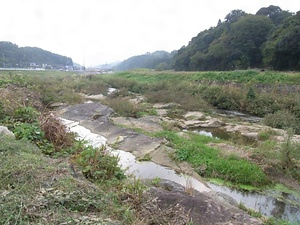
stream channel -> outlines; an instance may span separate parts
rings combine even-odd
[[[221,186],[211,183],[204,184],[194,178],[184,174],[179,174],[173,170],[154,163],[150,161],[142,162],[137,161],[133,154],[121,150],[117,150],[107,147],[111,154],[118,156],[120,167],[126,170],[126,175],[133,175],[138,178],[145,179],[152,179],[157,178],[170,180],[186,187],[188,186],[193,188],[200,192],[208,192],[213,191],[225,194],[231,197],[238,203],[240,203],[259,212],[268,217],[273,217],[290,221],[290,222],[295,223],[300,222],[300,200],[299,196],[296,196],[282,192],[269,191],[262,194],[250,192],[244,192],[226,187],[227,186]],[[100,135],[93,133],[88,129],[82,126],[77,122],[61,118],[65,125],[69,128],[71,132],[77,133],[79,139],[87,141],[88,144],[94,147],[101,147],[102,145],[106,145],[107,139]],[[198,132],[200,134],[214,137],[212,130],[203,130]]]

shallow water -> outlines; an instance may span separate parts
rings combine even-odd
[[[120,158],[119,162],[122,169],[126,169],[126,173],[135,175],[137,178],[148,179],[152,179],[157,178],[169,180],[179,184],[185,187],[192,187],[196,190],[200,192],[207,192],[211,190],[202,183],[196,179],[184,174],[180,174],[169,168],[162,166],[150,161],[145,162],[145,161],[142,162],[136,161],[135,156],[131,153],[120,150],[113,150],[112,153]]]
[[[250,192],[244,192],[233,189],[223,186],[216,185],[208,182],[209,187],[214,191],[223,193],[233,198],[239,203],[241,203],[247,207],[254,209],[259,212],[268,217],[273,217],[282,219],[287,220],[293,222],[300,222],[300,199],[290,194],[284,193],[277,193],[274,191],[267,194],[262,194]],[[273,196],[278,196],[277,198]],[[294,206],[293,201],[295,204]]]
[[[244,145],[253,146],[253,147],[257,146],[258,142],[253,138],[247,137],[242,135],[238,133],[230,132],[228,132],[222,129],[218,128],[202,128],[198,129],[193,129],[192,131],[195,133],[206,136],[224,140],[230,140],[234,143],[243,143]]]
[[[194,178],[184,174],[178,174],[173,170],[169,168],[156,164],[153,162],[141,162],[137,161],[134,155],[129,152],[107,148],[114,155],[119,157],[119,164],[122,169],[126,170],[126,174],[131,175],[135,175],[137,178],[148,179],[158,178],[173,181],[185,187],[192,187],[196,190],[200,192],[207,192],[211,190],[202,183]],[[85,140],[90,145],[96,148],[106,144],[107,140],[106,138],[100,135],[93,133],[88,129],[82,126],[80,126],[78,122],[76,122],[62,118],[63,123],[69,128],[71,132],[77,133],[79,140]]]

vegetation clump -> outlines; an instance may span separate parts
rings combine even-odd
[[[179,137],[176,133],[167,131],[156,134],[160,137],[163,137],[170,141],[172,147],[176,150],[176,154],[173,156],[176,160],[189,162],[196,170],[199,174],[205,177],[211,177],[218,178],[229,181],[234,182],[232,183],[251,185],[261,187],[267,185],[271,183],[267,176],[260,167],[244,159],[239,158],[233,155],[225,156],[221,156],[221,155],[218,149],[207,146],[205,144],[208,138],[193,134],[189,134],[189,138]]]

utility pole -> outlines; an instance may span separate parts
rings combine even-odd
[[[4,58],[5,60],[4,56],[4,52],[3,55],[3,59],[2,60],[3,64],[3,68],[5,68],[5,65]]]

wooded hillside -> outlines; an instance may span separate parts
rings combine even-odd
[[[254,68],[268,68],[278,70],[300,70],[300,10],[295,14],[281,9],[279,6],[271,6],[259,9],[255,15],[247,13],[241,10],[233,10],[226,16],[223,22],[220,19],[217,26],[201,32],[189,42],[188,46],[183,46],[174,57],[174,70],[228,70]]]
[[[58,69],[60,69],[73,66],[73,62],[71,58],[64,56],[59,55],[36,47],[17,47],[19,46],[10,42],[6,42],[2,41],[0,44],[0,67],[13,68],[27,68],[31,67],[35,68]]]

